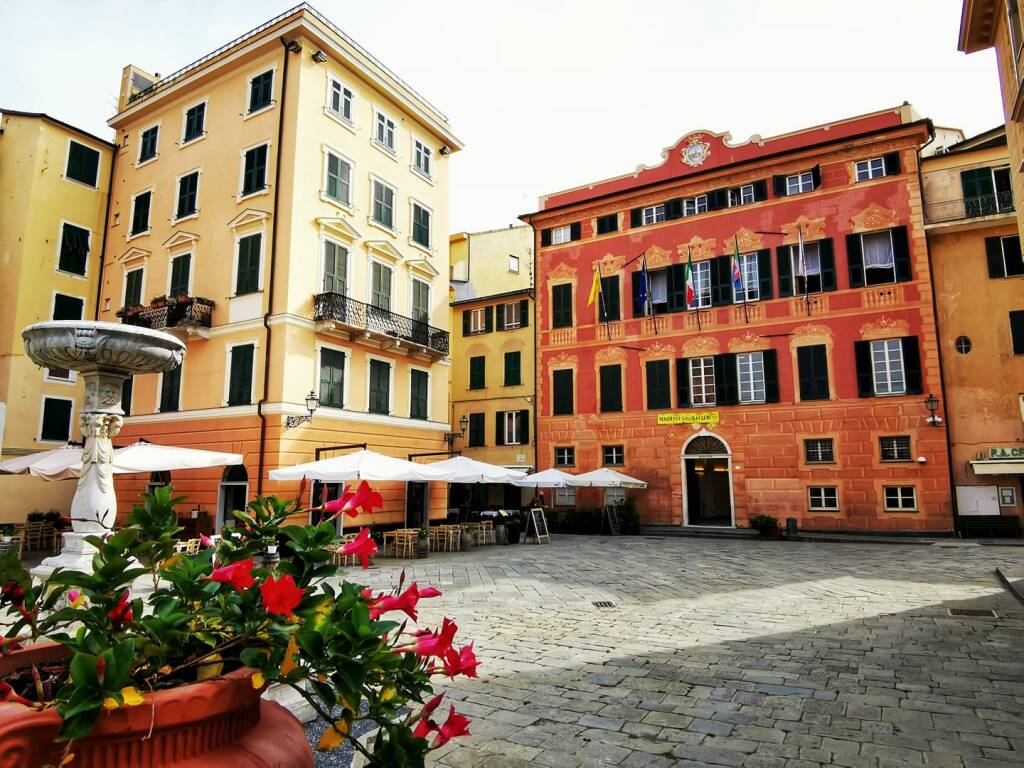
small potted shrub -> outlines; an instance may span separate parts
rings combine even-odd
[[[179,304],[188,304],[192,302],[191,297],[187,293],[183,293],[176,297],[176,302]]]
[[[45,521],[45,513],[37,509],[35,509],[28,513],[26,518],[27,522],[32,523],[37,523]]]
[[[167,305],[167,295],[156,295],[151,299],[150,304],[150,308],[161,308]]]
[[[766,514],[759,514],[749,518],[750,527],[756,530],[762,537],[773,538],[781,538],[782,534],[777,518]]]
[[[425,526],[419,529],[417,534],[416,551],[416,556],[419,558],[426,558],[429,554],[429,529]]]
[[[507,544],[517,544],[520,542],[521,528],[521,522],[518,515],[514,515],[507,520],[505,525],[507,538]]]

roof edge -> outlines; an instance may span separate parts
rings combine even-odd
[[[113,142],[101,138],[85,130],[43,112],[31,112],[4,108],[0,106],[0,115],[9,115],[40,119],[47,121],[74,132],[91,140],[102,144],[114,151],[117,147]]]

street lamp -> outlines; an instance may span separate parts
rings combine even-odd
[[[924,401],[924,405],[929,414],[929,415],[926,419],[926,423],[932,426],[939,426],[943,423],[943,419],[936,414],[940,404],[939,400],[935,395],[930,393]]]
[[[449,432],[445,433],[444,438],[448,445],[448,452],[452,453],[454,449],[454,442],[459,439],[463,438],[464,434],[468,428],[469,420],[468,415],[464,414],[459,418],[459,425],[462,431],[460,432]]]
[[[305,397],[305,404],[309,415],[301,416],[288,416],[286,420],[286,425],[288,429],[293,428],[304,423],[311,422],[312,417],[319,405],[319,398],[313,390]]]

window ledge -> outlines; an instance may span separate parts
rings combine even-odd
[[[81,274],[61,269],[58,265],[55,269],[55,272],[58,274],[69,277],[82,280],[87,280],[88,278],[86,274]]]
[[[99,187],[95,185],[91,185],[81,181],[69,177],[64,174],[61,174],[61,178],[69,182],[93,191],[98,191]]]
[[[241,293],[234,293],[229,296],[228,299],[233,299],[246,297],[255,295],[260,294],[263,292],[262,288],[258,289],[258,290]]]
[[[198,209],[194,212],[178,218],[172,218],[171,223],[173,225],[177,225],[183,222],[194,219],[198,218],[200,212]]]
[[[241,195],[236,199],[238,203],[257,197],[271,193],[270,192],[270,185],[268,184],[261,189],[247,194]]]
[[[242,117],[243,120],[248,120],[251,118],[255,117],[273,109],[276,105],[276,100],[272,100],[269,104],[254,111],[247,111]]]
[[[177,147],[180,149],[190,146],[206,138],[208,132],[204,131],[191,139],[185,140],[184,137]]]
[[[147,236],[151,233],[151,228],[147,228],[146,230],[135,233],[129,234],[126,237],[126,242],[135,239],[142,237]]]
[[[358,132],[353,120],[349,120],[325,106],[324,108],[324,113],[327,117],[349,130],[354,134]]]
[[[414,165],[410,165],[410,171],[417,176],[431,185],[436,187],[437,181],[433,176],[424,172],[413,164]]]
[[[320,192],[320,197],[322,201],[327,203],[342,210],[350,215],[354,214],[354,210],[351,205],[351,203],[346,203],[338,200],[327,195],[325,191],[321,189]]]
[[[367,221],[369,225],[385,232],[392,236],[397,236],[396,230],[382,223],[377,221],[370,216],[368,216]]]
[[[371,142],[375,148],[393,161],[398,162],[399,159],[395,150],[382,143],[374,137]]]
[[[433,256],[435,251],[429,246],[425,246],[410,237],[407,243],[412,247],[425,253],[429,256]]]
[[[136,161],[133,165],[134,168],[137,169],[152,163],[159,159],[160,154],[158,153],[143,161]]]

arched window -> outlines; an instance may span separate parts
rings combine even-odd
[[[706,455],[727,455],[729,452],[725,445],[719,439],[709,435],[702,435],[693,439],[687,446],[684,453],[691,456]]]
[[[232,465],[226,467],[223,473],[222,482],[248,482],[248,477],[247,472],[244,465]]]

